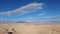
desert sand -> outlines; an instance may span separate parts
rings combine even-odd
[[[39,24],[27,23],[10,23],[12,24],[8,23],[10,24],[5,23],[7,24],[3,23],[1,24],[0,25],[0,34],[8,34],[9,31],[13,32],[13,34],[60,34],[60,24]],[[6,30],[6,29],[9,29],[7,33]],[[12,31],[12,28],[14,28],[14,31]]]

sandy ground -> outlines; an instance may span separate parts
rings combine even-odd
[[[9,29],[9,31],[8,32],[12,30],[12,28],[14,28],[14,31],[12,31],[13,33],[14,34],[60,34],[60,24],[34,24],[30,23],[32,24],[24,23],[26,24],[20,23],[13,23],[9,24],[0,24],[0,34],[7,34],[9,33],[5,32],[6,30],[4,29]]]

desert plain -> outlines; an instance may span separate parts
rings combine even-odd
[[[37,23],[39,24],[29,23],[0,23],[0,34],[9,34],[7,33],[11,31],[12,32],[14,33],[12,34],[60,34],[60,24],[41,24]],[[14,31],[12,31],[12,28],[14,28]],[[6,32],[6,29],[8,29],[8,32]]]

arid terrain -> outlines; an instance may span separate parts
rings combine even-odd
[[[33,24],[33,23],[9,23],[8,25],[7,23],[2,23],[0,24],[0,34],[8,34],[8,32],[10,32],[10,31],[13,32],[13,34],[60,34],[60,24]],[[6,29],[8,29],[8,31],[6,32]],[[14,28],[14,29],[13,28]],[[13,30],[12,29],[13,29]]]

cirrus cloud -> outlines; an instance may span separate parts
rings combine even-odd
[[[17,9],[12,11],[8,11],[0,13],[0,15],[6,16],[17,15],[22,15],[28,13],[34,12],[39,9],[41,10],[41,8],[42,10],[45,3],[31,3],[25,6],[23,6]]]

